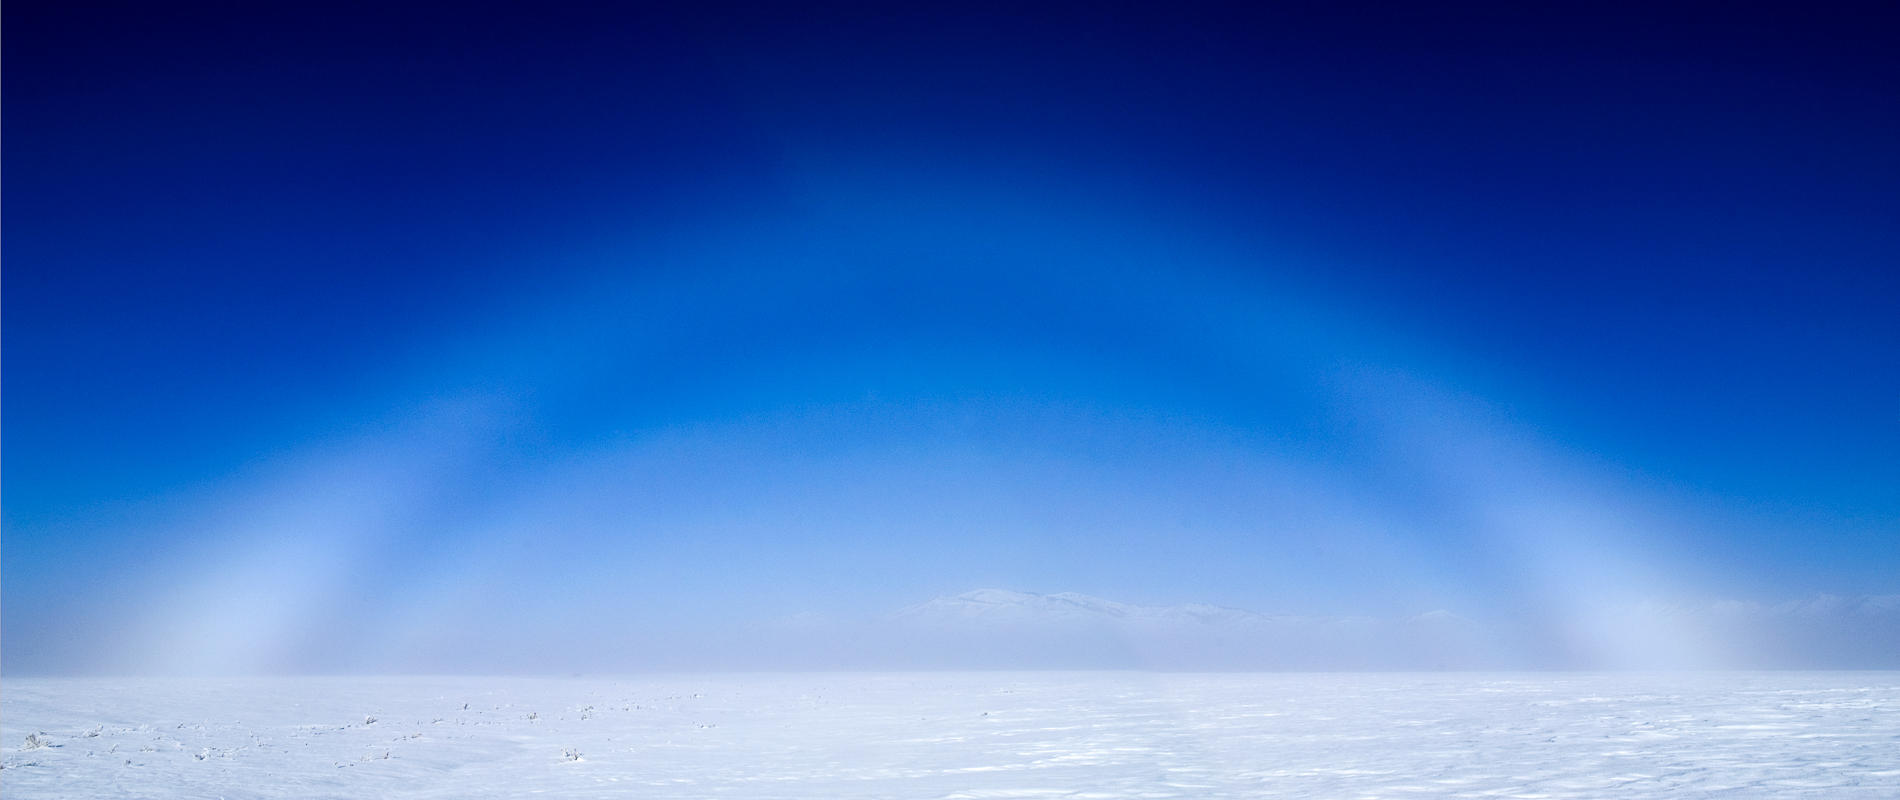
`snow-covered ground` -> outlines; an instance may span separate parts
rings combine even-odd
[[[11,798],[158,797],[294,798],[439,797],[841,798],[1166,797],[1900,798],[1900,673],[1498,674],[965,673],[716,675],[611,679],[438,678],[183,680],[6,679],[0,683],[1,793]]]

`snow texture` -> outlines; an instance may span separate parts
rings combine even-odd
[[[646,798],[1485,798],[1900,798],[1900,673],[1454,674],[963,673],[773,674],[625,678],[291,678],[228,680],[7,679],[0,695],[1,793],[10,798],[150,797],[317,798],[641,797]]]

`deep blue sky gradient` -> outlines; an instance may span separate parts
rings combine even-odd
[[[484,614],[527,627],[535,609],[691,606],[653,618],[737,619],[790,609],[882,608],[984,584],[1328,614],[1519,608],[1549,579],[1476,530],[1494,524],[1529,542],[1542,533],[1472,509],[1521,508],[1558,495],[1618,519],[1618,555],[1704,595],[1756,599],[1900,592],[1900,62],[1891,20],[1869,9],[1372,8],[1118,11],[1096,4],[1022,10],[672,6],[623,9],[8,3],[4,44],[4,602],[8,669],[124,668],[149,626],[116,618],[139,603],[245,604],[274,590],[214,576],[329,553],[344,588],[309,586],[289,616],[301,629],[268,666],[295,666],[307,650],[361,649],[400,665],[400,625],[378,646],[343,621],[397,606],[417,628]],[[514,577],[467,596],[501,562]]]

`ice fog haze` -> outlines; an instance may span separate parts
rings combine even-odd
[[[854,15],[649,4],[452,12],[399,2],[347,13],[274,4],[115,9],[27,1],[6,7],[4,482],[0,496],[0,672],[11,677],[944,669],[1347,670],[1900,668],[1900,346],[1896,60],[1880,25],[1823,14],[1647,12],[1642,25],[1527,9],[1154,8],[883,9]]]

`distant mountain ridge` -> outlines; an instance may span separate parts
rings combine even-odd
[[[988,588],[939,597],[901,609],[880,619],[881,632],[903,652],[923,655],[919,660],[967,665],[1022,665],[1084,667],[1199,669],[1324,669],[1360,666],[1379,668],[1420,668],[1475,665],[1492,651],[1479,625],[1442,610],[1398,619],[1273,615],[1213,604],[1143,605],[1072,592],[1040,593]]]
[[[1072,592],[1041,594],[1000,589],[979,589],[957,595],[941,597],[899,610],[890,617],[899,621],[952,622],[981,622],[1017,624],[1080,622],[1239,624],[1254,624],[1293,619],[1289,617],[1271,617],[1246,610],[1199,603],[1163,606],[1138,605]]]
[[[1270,614],[1211,604],[1143,605],[1072,592],[1042,593],[986,588],[932,599],[883,616],[873,627],[879,636],[928,663],[1242,669],[1446,669],[1571,667],[1612,668],[1801,668],[1835,664],[1874,668],[1900,665],[1900,595],[1814,595],[1784,602],[1720,601],[1606,604],[1594,610],[1596,622],[1619,630],[1660,632],[1646,647],[1610,650],[1588,637],[1594,630],[1537,626],[1507,615],[1480,622],[1443,609],[1395,618]]]

